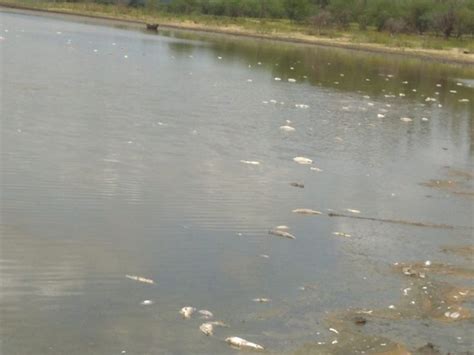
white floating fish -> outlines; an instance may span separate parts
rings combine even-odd
[[[240,160],[240,162],[244,164],[255,165],[260,165],[260,162],[256,161]]]
[[[213,325],[210,323],[203,323],[199,328],[206,336],[210,336],[213,335]]]
[[[269,255],[263,254],[258,255],[263,258],[264,258],[268,259],[269,257]]]
[[[304,157],[296,157],[292,159],[298,164],[307,165],[312,164],[313,161],[311,159]]]
[[[401,121],[406,122],[411,122],[414,120],[412,119],[407,117],[404,117],[400,118]]]
[[[262,303],[266,303],[271,302],[271,299],[267,298],[254,298],[253,301],[255,302]]]
[[[377,117],[380,118],[385,118],[385,115],[383,114],[379,114],[381,113],[377,114]]]
[[[278,225],[280,226],[276,226],[275,229],[282,230],[289,230],[290,228],[288,226],[284,225]]]
[[[352,209],[348,208],[347,210],[346,208],[346,211],[357,214],[360,214],[361,212],[361,211],[356,209]]]
[[[156,283],[153,280],[145,278],[140,276],[132,275],[125,275],[126,278],[137,281],[144,283],[152,284]]]
[[[320,172],[324,171],[323,170],[319,168],[315,167],[310,167],[310,170]]]
[[[226,342],[233,347],[238,348],[245,348],[259,350],[264,350],[264,347],[260,345],[253,343],[239,337],[230,337],[225,339]]]
[[[340,236],[350,238],[351,236],[352,235],[342,232],[334,232],[331,234],[338,236]]]
[[[284,126],[280,126],[279,128],[284,131],[287,132],[291,132],[295,131],[295,128],[287,125],[282,125]]]
[[[188,319],[189,319],[196,310],[196,308],[188,306],[185,306],[187,307],[183,307],[180,311],[180,314],[183,315],[183,318]]]
[[[275,229],[273,229],[269,231],[269,234],[286,238],[291,239],[296,239],[296,237],[288,232],[281,230]]]
[[[457,100],[461,103],[465,103],[469,102],[469,99],[464,98],[464,99]]]
[[[329,332],[330,331],[336,334],[340,334],[339,333],[336,329],[332,328],[329,328]]]
[[[308,215],[321,215],[322,213],[322,212],[310,209],[300,208],[298,209],[294,209],[292,212],[294,213]]]
[[[292,78],[289,78],[288,81],[289,82],[293,83],[296,82],[296,79]]]
[[[145,300],[141,302],[141,305],[152,305],[153,303],[153,301],[151,300]]]
[[[213,313],[208,310],[199,310],[198,312],[201,316],[201,318],[205,319],[209,319],[213,317]]]
[[[277,81],[281,81],[281,78],[277,77],[275,77],[274,80]]]

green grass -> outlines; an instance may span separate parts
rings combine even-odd
[[[79,3],[65,2],[56,2],[40,0],[0,0],[1,3],[47,10],[54,10],[86,15],[91,15],[146,22],[186,24],[194,24],[214,28],[235,29],[257,34],[270,35],[274,34],[283,35],[307,35],[325,38],[343,38],[353,43],[362,44],[375,44],[388,47],[445,50],[455,48],[462,48],[474,52],[474,38],[470,37],[461,39],[453,38],[448,39],[432,34],[423,35],[407,34],[392,35],[385,32],[379,32],[372,28],[365,30],[360,30],[357,24],[351,24],[347,30],[339,30],[334,28],[324,29],[318,31],[306,24],[297,23],[284,19],[271,19],[235,18],[220,16],[209,16],[198,14],[171,14],[148,8],[136,8],[117,5],[107,5],[84,2]]]

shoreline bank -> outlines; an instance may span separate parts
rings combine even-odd
[[[458,49],[449,49],[442,50],[418,48],[403,48],[393,47],[372,43],[355,43],[343,38],[332,38],[318,37],[301,33],[278,33],[264,34],[237,26],[220,27],[187,21],[178,22],[165,20],[159,22],[160,28],[167,29],[227,35],[290,43],[321,46],[338,48],[361,51],[372,53],[389,54],[408,57],[440,62],[448,64],[469,65],[474,65],[474,54],[470,53],[466,54]],[[138,18],[132,18],[126,15],[106,15],[102,13],[88,13],[78,10],[69,10],[28,6],[0,1],[0,11],[7,11],[25,13],[51,14],[65,16],[74,16],[106,21],[110,21],[116,24],[134,25],[140,28],[145,28],[147,22]],[[156,20],[160,18],[153,18]]]

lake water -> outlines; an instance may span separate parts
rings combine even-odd
[[[1,138],[0,353],[6,354],[235,354],[223,339],[235,335],[264,346],[271,353],[353,353],[359,338],[329,331],[331,315],[350,309],[384,309],[399,304],[410,279],[393,270],[392,263],[426,262],[472,269],[472,258],[443,251],[442,247],[472,246],[473,180],[474,70],[468,68],[388,55],[187,32],[161,31],[157,34],[78,18],[51,17],[0,11]],[[412,316],[370,318],[367,325],[356,328],[357,335],[382,336],[413,351],[431,341],[445,353],[473,350],[472,316],[450,322],[416,313]],[[229,328],[215,328],[215,336],[207,337],[199,331],[199,314],[185,321],[178,312],[184,305],[209,310]],[[428,275],[434,281],[472,288],[472,278],[442,272]],[[328,212],[381,219],[449,225],[441,228],[328,216]],[[276,225],[288,225],[295,241],[267,234]],[[318,209],[323,215],[300,215],[291,211],[298,208]],[[131,280],[125,275],[135,275],[154,280],[154,285]],[[313,165],[300,165],[292,160],[299,155],[313,160]],[[365,351],[382,353],[387,344],[381,341]],[[462,306],[467,313],[474,304],[468,298]],[[252,301],[259,296],[272,299],[267,304]],[[282,124],[296,128],[292,133],[279,129]],[[304,188],[291,187],[292,182],[304,183]],[[244,164],[240,161],[259,161],[259,165]],[[143,300],[153,300],[152,305],[140,305]]]

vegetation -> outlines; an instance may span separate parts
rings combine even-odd
[[[295,21],[304,21],[315,26],[320,32],[323,27],[328,28],[332,27],[346,29],[353,23],[357,23],[360,29],[365,29],[369,26],[373,26],[379,31],[386,31],[393,34],[400,33],[413,33],[422,34],[428,31],[447,37],[453,36],[474,35],[474,0],[468,0],[167,0],[96,0],[102,2],[128,1],[125,5],[159,8],[165,12],[184,14],[199,14],[219,16],[261,18],[285,18]]]

